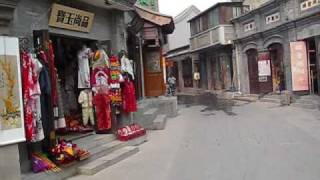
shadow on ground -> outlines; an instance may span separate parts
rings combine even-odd
[[[212,112],[214,111],[222,111],[228,115],[231,116],[236,116],[237,114],[233,112],[233,107],[236,106],[242,106],[249,103],[250,102],[239,105],[241,104],[236,104],[236,102],[232,100],[226,99],[219,99],[215,94],[209,93],[202,93],[204,94],[196,95],[179,95],[178,98],[178,102],[180,105],[184,105],[186,107],[196,106],[200,105],[206,107],[200,111],[208,114],[204,114],[209,116],[216,115]]]

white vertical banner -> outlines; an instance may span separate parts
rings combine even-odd
[[[26,140],[25,139],[24,120],[22,94],[22,90],[21,75],[20,64],[19,41],[17,37],[12,37],[0,36],[0,146],[21,142]]]

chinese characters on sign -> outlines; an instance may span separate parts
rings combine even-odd
[[[271,65],[270,56],[268,52],[264,52],[266,53],[260,53],[258,59],[258,60],[259,82],[266,82],[268,81],[268,77],[266,76],[271,76]]]
[[[51,15],[49,23],[50,26],[72,30],[84,32],[90,32],[93,23],[94,15],[94,14],[89,12],[80,10],[57,4],[53,4]]]
[[[293,87],[293,91],[304,91],[309,90],[308,71],[307,53],[306,49],[306,45],[304,41],[299,41],[295,42],[290,42],[291,58],[292,79]]]

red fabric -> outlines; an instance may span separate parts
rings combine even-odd
[[[109,95],[106,93],[99,93],[95,95],[93,101],[95,106],[97,121],[97,127],[98,131],[103,131],[111,129],[111,114],[110,99]]]
[[[108,68],[96,68],[92,71],[91,76],[91,86],[94,87],[100,86],[103,85],[107,85],[109,80],[109,76],[110,74]]]
[[[51,82],[51,86],[52,102],[54,106],[58,106],[58,100],[57,83],[57,72],[55,66],[55,59],[53,46],[51,40],[49,43],[48,55],[49,63],[50,74]]]
[[[124,112],[128,113],[131,112],[136,112],[137,110],[137,105],[136,101],[135,88],[133,82],[132,82],[128,80],[127,79],[124,83],[123,92],[123,108]]]
[[[22,63],[22,76],[23,74],[22,82],[23,88],[22,86],[23,91],[23,95],[24,113],[24,120],[25,126],[26,140],[30,141],[35,138],[33,137],[35,136],[32,110],[32,105],[31,107],[30,101],[32,100],[32,96],[31,92],[32,90],[35,86],[32,69],[34,66],[30,57],[27,53],[23,52],[21,55]]]

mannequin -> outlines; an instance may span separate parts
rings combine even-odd
[[[128,59],[125,51],[122,51],[121,54],[122,54],[121,61],[121,69],[122,73],[128,73],[134,81],[134,74],[132,65],[130,60]]]
[[[91,50],[85,45],[84,44],[82,48],[78,53],[78,88],[90,88],[90,72],[89,63],[89,59],[91,55]]]
[[[95,124],[94,122],[93,105],[92,100],[93,102],[93,98],[91,89],[86,89],[82,91],[81,91],[78,99],[79,105],[80,103],[82,107],[82,111],[83,125],[87,127],[90,119],[90,124],[93,126]]]

